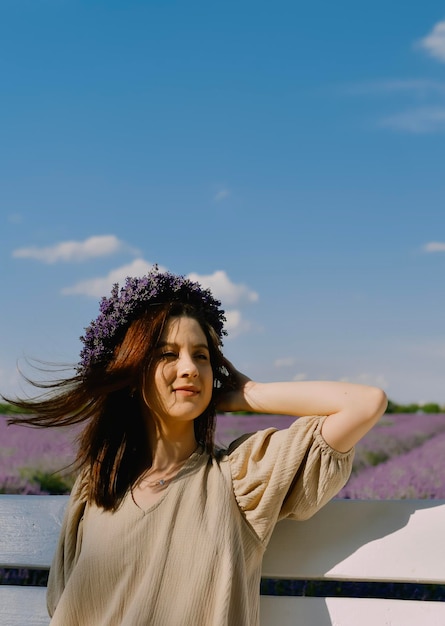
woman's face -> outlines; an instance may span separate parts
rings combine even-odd
[[[170,318],[167,322],[156,352],[154,364],[150,374],[146,378],[144,398],[154,417],[165,423],[184,422],[190,422],[203,413],[209,404],[212,396],[213,384],[213,375],[207,339],[199,323],[194,318],[181,316]]]

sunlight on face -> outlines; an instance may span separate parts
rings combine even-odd
[[[147,378],[144,393],[145,400],[154,418],[165,423],[190,422],[203,413],[209,404],[212,396],[213,384],[213,373],[207,339],[200,325],[194,318],[182,316],[169,318],[158,346],[155,365],[151,373]]]

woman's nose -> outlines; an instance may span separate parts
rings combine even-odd
[[[179,375],[183,377],[193,377],[198,374],[198,370],[196,365],[193,359],[190,355],[184,355],[180,358],[179,365]]]

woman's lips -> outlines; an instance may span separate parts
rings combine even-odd
[[[192,396],[196,395],[200,392],[199,391],[196,387],[190,387],[179,387],[174,390],[176,394],[187,396]]]

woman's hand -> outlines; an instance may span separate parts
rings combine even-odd
[[[225,366],[233,383],[230,390],[221,390],[221,394],[217,396],[216,407],[218,411],[246,411],[258,413],[289,415],[297,417],[308,415],[328,416],[323,425],[322,432],[324,438],[330,446],[342,452],[348,451],[369,431],[385,412],[387,404],[386,394],[379,388],[351,383],[324,381],[282,382],[259,383],[253,381],[238,370],[227,360]]]
[[[216,409],[219,411],[226,411],[230,412],[241,411],[249,411],[254,410],[249,405],[246,399],[249,387],[255,384],[249,377],[238,371],[230,361],[224,358],[224,367],[228,373],[228,383],[227,388],[219,390],[216,396]]]

